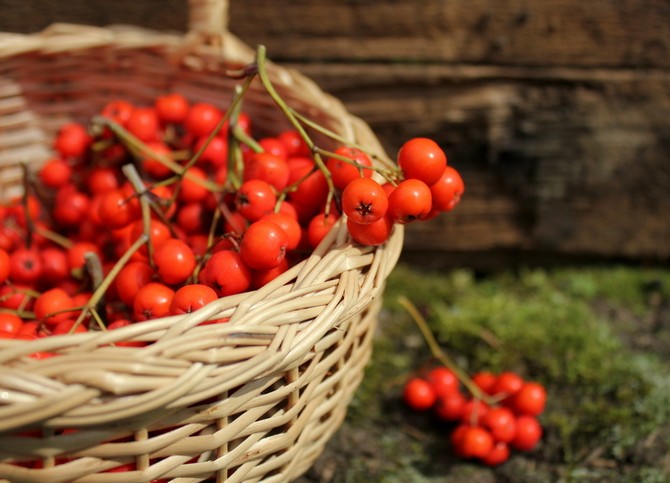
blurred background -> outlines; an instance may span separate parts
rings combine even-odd
[[[464,266],[487,269],[517,265],[580,261],[630,261],[646,264],[667,263],[670,257],[670,3],[659,0],[556,0],[551,2],[476,0],[359,1],[247,0],[230,2],[229,29],[249,45],[266,44],[271,59],[298,68],[370,124],[392,156],[409,136],[432,137],[444,147],[452,164],[462,172],[468,189],[459,209],[432,222],[408,227],[404,257],[417,264],[428,255],[434,267]],[[101,1],[1,0],[0,32],[36,32],[58,21],[101,26],[124,23],[184,32],[187,22],[186,0]]]

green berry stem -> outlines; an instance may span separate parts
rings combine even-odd
[[[257,50],[257,57],[258,75],[260,80],[267,92],[302,138],[312,153],[317,167],[323,174],[326,180],[328,187],[328,193],[325,210],[327,216],[335,190],[335,188],[330,171],[327,168],[315,144],[295,115],[293,109],[289,107],[276,90],[268,75],[266,68],[266,46],[260,45]]]
[[[148,235],[143,232],[138,238],[121,257],[114,265],[95,290],[68,333],[72,334],[83,321],[88,314],[98,306],[98,304],[103,298],[105,294],[124,266],[129,262],[131,258],[144,244],[148,243]]]
[[[154,159],[180,176],[184,176],[195,183],[213,192],[217,192],[222,191],[222,187],[210,181],[192,175],[183,167],[167,156],[154,151],[139,139],[124,128],[119,124],[109,119],[102,116],[95,116],[92,120],[93,125],[105,126],[109,128],[126,146],[136,156],[149,156]]]
[[[292,108],[291,109],[294,115],[297,118],[304,124],[318,132],[344,145],[361,150],[373,159],[383,163],[389,166],[395,166],[395,164],[392,160],[385,156],[382,157],[375,153],[370,152],[363,146],[355,142],[346,139],[340,135],[310,119]]]
[[[487,403],[493,402],[472,380],[440,347],[432,333],[425,319],[417,308],[407,297],[400,295],[397,300],[399,304],[405,308],[421,332],[430,350],[432,355],[446,367],[452,371],[474,397],[476,399],[482,400]]]

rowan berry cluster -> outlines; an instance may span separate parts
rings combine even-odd
[[[472,377],[472,382],[482,394],[482,398],[469,397],[462,391],[460,380],[453,371],[441,365],[432,369],[423,377],[413,377],[406,382],[403,393],[403,399],[410,408],[417,411],[432,411],[438,419],[454,426],[450,438],[453,450],[457,456],[468,459],[474,459],[490,466],[496,466],[508,460],[512,449],[520,451],[532,451],[542,438],[542,428],[538,419],[545,409],[546,392],[543,386],[534,382],[526,381],[514,372],[504,372],[497,375],[487,372],[479,372]]]
[[[189,313],[218,298],[260,288],[309,255],[344,213],[353,244],[380,245],[388,239],[394,224],[424,220],[456,207],[464,190],[463,181],[436,142],[422,138],[411,139],[400,149],[395,167],[378,167],[373,155],[356,146],[342,144],[332,152],[316,147],[301,125],[273,135],[257,134],[252,119],[241,110],[241,102],[224,108],[205,102],[189,102],[182,94],[172,93],[160,96],[150,105],[139,105],[120,99],[109,102],[87,124],[71,123],[62,126],[53,143],[55,156],[34,173],[25,167],[24,194],[0,204],[0,337],[28,339],[87,330],[106,330],[164,316]]]

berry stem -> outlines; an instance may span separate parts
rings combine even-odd
[[[283,113],[287,119],[296,130],[304,141],[312,153],[317,167],[323,174],[327,183],[329,192],[327,198],[325,210],[327,215],[329,211],[331,201],[335,192],[335,188],[330,171],[327,168],[315,144],[295,115],[293,109],[289,107],[276,90],[269,77],[265,67],[266,61],[266,46],[260,45],[257,50],[257,55],[258,75],[260,80],[267,92]]]
[[[335,132],[327,128],[308,118],[291,107],[291,110],[294,116],[307,126],[324,135],[344,145],[361,150],[373,159],[381,162],[391,167],[396,165],[388,157],[384,156],[382,157],[374,153],[368,152],[366,148],[355,142],[346,139]]]
[[[98,303],[103,299],[104,295],[118,275],[122,269],[136,252],[146,243],[148,243],[148,235],[143,232],[138,238],[129,248],[114,265],[108,273],[102,280],[91,296],[91,297],[83,308],[79,316],[68,333],[72,334],[89,313],[97,307]]]
[[[215,192],[222,191],[222,187],[213,182],[192,175],[186,171],[186,167],[183,167],[165,155],[157,153],[136,137],[126,130],[119,124],[102,116],[95,116],[92,120],[93,125],[105,126],[109,128],[126,146],[135,156],[149,156],[179,175],[184,176],[195,183],[211,191]]]
[[[429,327],[427,322],[418,309],[407,297],[400,295],[396,301],[405,308],[421,332],[430,350],[432,355],[446,367],[452,371],[474,397],[476,399],[482,400],[487,403],[491,403],[490,399],[472,380],[440,347]]]

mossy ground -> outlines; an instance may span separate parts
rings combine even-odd
[[[589,267],[558,269],[532,269],[479,276],[461,269],[439,274],[399,265],[389,279],[373,355],[364,380],[351,404],[346,422],[329,444],[325,452],[302,481],[363,482],[603,482],[658,483],[670,480],[670,270],[623,267]],[[406,409],[399,398],[405,378],[435,364],[417,326],[397,301],[399,294],[407,297],[421,310],[444,351],[468,372],[513,370],[548,387],[548,406],[541,418],[545,432],[541,445],[531,453],[515,453],[507,463],[493,469],[452,457],[448,436],[450,428],[427,413],[416,414]]]

